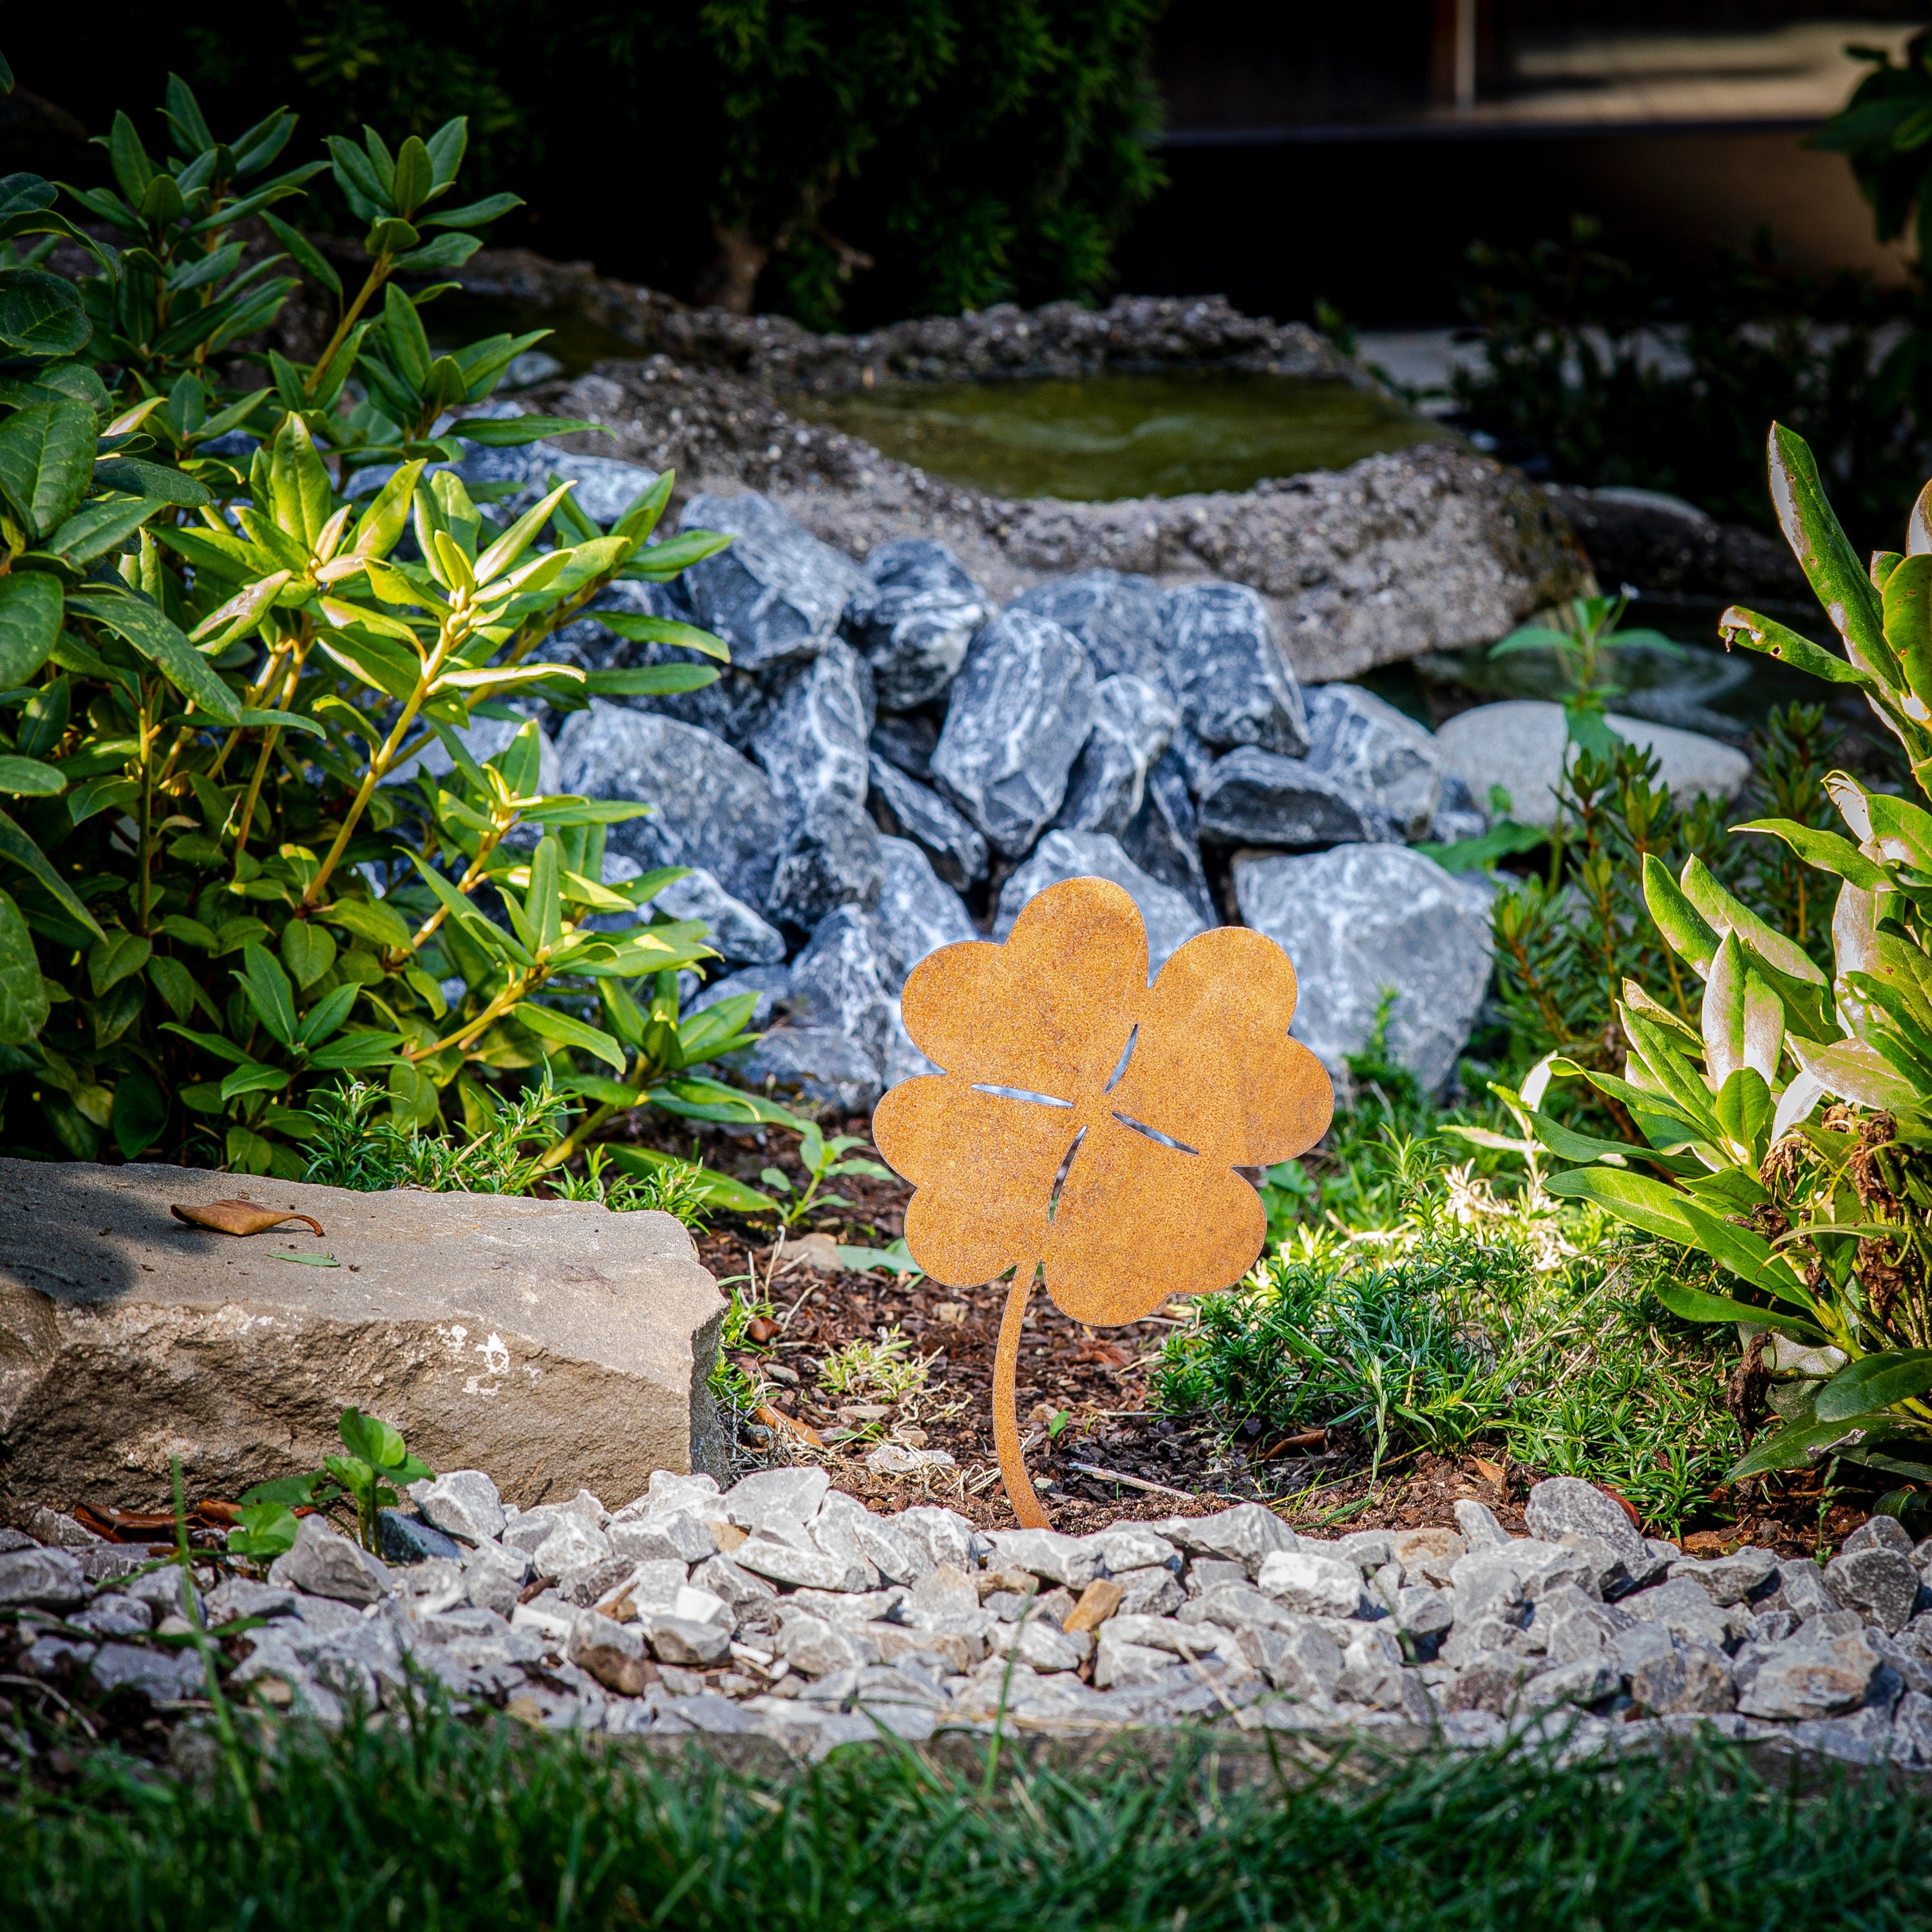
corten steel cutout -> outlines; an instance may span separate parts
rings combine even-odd
[[[1318,1060],[1287,1034],[1298,996],[1294,970],[1278,944],[1250,928],[1222,928],[1195,937],[1172,955],[1150,988],[1146,934],[1133,899],[1108,880],[1081,878],[1048,888],[1026,905],[1004,943],[967,942],[944,947],[920,963],[903,989],[903,1017],[911,1039],[944,1072],[906,1080],[884,1096],[873,1119],[878,1148],[916,1190],[905,1214],[905,1238],[914,1258],[934,1280],[953,1287],[982,1284],[1012,1270],[995,1361],[994,1426],[1002,1475],[1018,1520],[1027,1527],[1047,1526],[1024,1468],[1016,1416],[1016,1372],[1022,1322],[1037,1268],[1060,1310],[1086,1324],[1128,1323],[1150,1314],[1171,1295],[1226,1288],[1251,1267],[1266,1236],[1266,1217],[1257,1190],[1234,1169],[1288,1160],[1315,1144],[1333,1115],[1333,1088]]]

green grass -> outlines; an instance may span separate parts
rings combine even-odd
[[[930,1750],[850,1746],[815,1769],[736,1773],[702,1754],[659,1760],[527,1731],[509,1720],[475,1726],[433,1715],[326,1737],[292,1729],[243,1767],[246,1801],[224,1768],[198,1785],[161,1779],[106,1754],[92,1756],[62,1798],[16,1797],[0,1814],[8,1927],[16,1932],[272,1932],[406,1927],[446,1931],[645,1927],[760,1932],[1096,1928],[1163,1932],[1310,1927],[1379,1932],[1505,1932],[1508,1928],[1917,1928],[1932,1921],[1932,1801],[1888,1788],[1882,1776],[1829,1768],[1803,1789],[1717,1746],[1567,1768],[1527,1748],[1378,1766],[1359,1754],[1319,1775],[1291,1770],[1245,1743],[1220,1756],[1184,1738],[1160,1761],[1117,1751],[1059,1768],[1011,1743],[996,1765],[980,1741]]]

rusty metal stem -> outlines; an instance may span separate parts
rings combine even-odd
[[[1049,1523],[1028,1478],[1017,1423],[1016,1389],[1017,1362],[1023,1319],[1036,1273],[1036,1264],[1029,1262],[1015,1268],[1012,1286],[1005,1304],[996,1354],[993,1394],[995,1442],[1004,1487],[1017,1521],[1022,1528],[1048,1528]]]

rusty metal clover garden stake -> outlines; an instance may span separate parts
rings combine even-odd
[[[1150,1314],[1174,1293],[1211,1292],[1240,1280],[1265,1239],[1265,1214],[1256,1189],[1234,1169],[1288,1159],[1314,1144],[1331,1118],[1333,1089],[1318,1060],[1287,1034],[1298,992],[1294,969],[1278,944],[1251,929],[1226,927],[1198,935],[1175,952],[1149,987],[1148,942],[1137,906],[1118,885],[1089,877],[1052,886],[1026,905],[1004,943],[956,943],[928,956],[906,982],[902,1011],[910,1036],[943,1072],[907,1079],[885,1095],[874,1117],[876,1145],[915,1190],[906,1213],[905,1239],[920,1268],[942,1285],[975,1286],[1013,1271],[995,1359],[994,1423],[1002,1475],[1017,1519],[1027,1527],[1047,1523],[1025,1472],[1016,1418],[1016,1373],[1022,1322],[1037,1268],[1061,1310],[1087,1324],[1130,1323]]]

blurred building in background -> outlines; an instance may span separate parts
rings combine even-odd
[[[1903,275],[1900,251],[1880,247],[1843,160],[1805,147],[1802,139],[1841,104],[1865,68],[1844,51],[1849,44],[1899,50],[1932,20],[1926,0],[1354,0],[1347,6],[1279,0],[1270,5],[1172,8],[1158,36],[1155,69],[1169,112],[1162,152],[1172,185],[1142,218],[1120,264],[1126,286],[1154,292],[1222,289],[1244,308],[1304,315],[1318,297],[1366,322],[1431,322],[1449,318],[1454,278],[1471,240],[1510,247],[1563,231],[1573,212],[1601,217],[1608,244],[1667,274],[1768,228],[1798,268],[1860,267],[1888,281]]]

